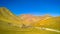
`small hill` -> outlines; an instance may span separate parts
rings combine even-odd
[[[0,7],[0,20],[12,23],[17,24],[21,24],[21,22],[19,18],[8,10],[8,9],[4,7]]]

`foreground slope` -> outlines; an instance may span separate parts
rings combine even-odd
[[[60,34],[59,32],[48,31],[46,30],[38,29],[34,27],[30,28],[21,28],[17,26],[13,26],[13,24],[7,24],[10,22],[0,21],[0,34]]]

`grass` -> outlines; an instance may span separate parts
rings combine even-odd
[[[8,24],[9,22],[0,21],[0,34],[60,34],[60,33],[49,31],[45,30],[41,30],[34,28],[21,28],[17,26],[13,26],[13,24],[8,25],[10,24]]]

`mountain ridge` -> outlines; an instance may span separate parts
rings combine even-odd
[[[2,8],[0,8],[0,20],[3,20],[8,22],[8,21],[13,23],[20,24],[19,21],[20,23],[20,19],[15,15],[6,8],[4,7]]]

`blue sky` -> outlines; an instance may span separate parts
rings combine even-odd
[[[26,14],[38,15],[42,15],[49,14],[53,16],[60,16],[59,12],[60,14],[60,0],[0,0],[0,7],[6,7],[7,8],[12,12],[17,15]]]

